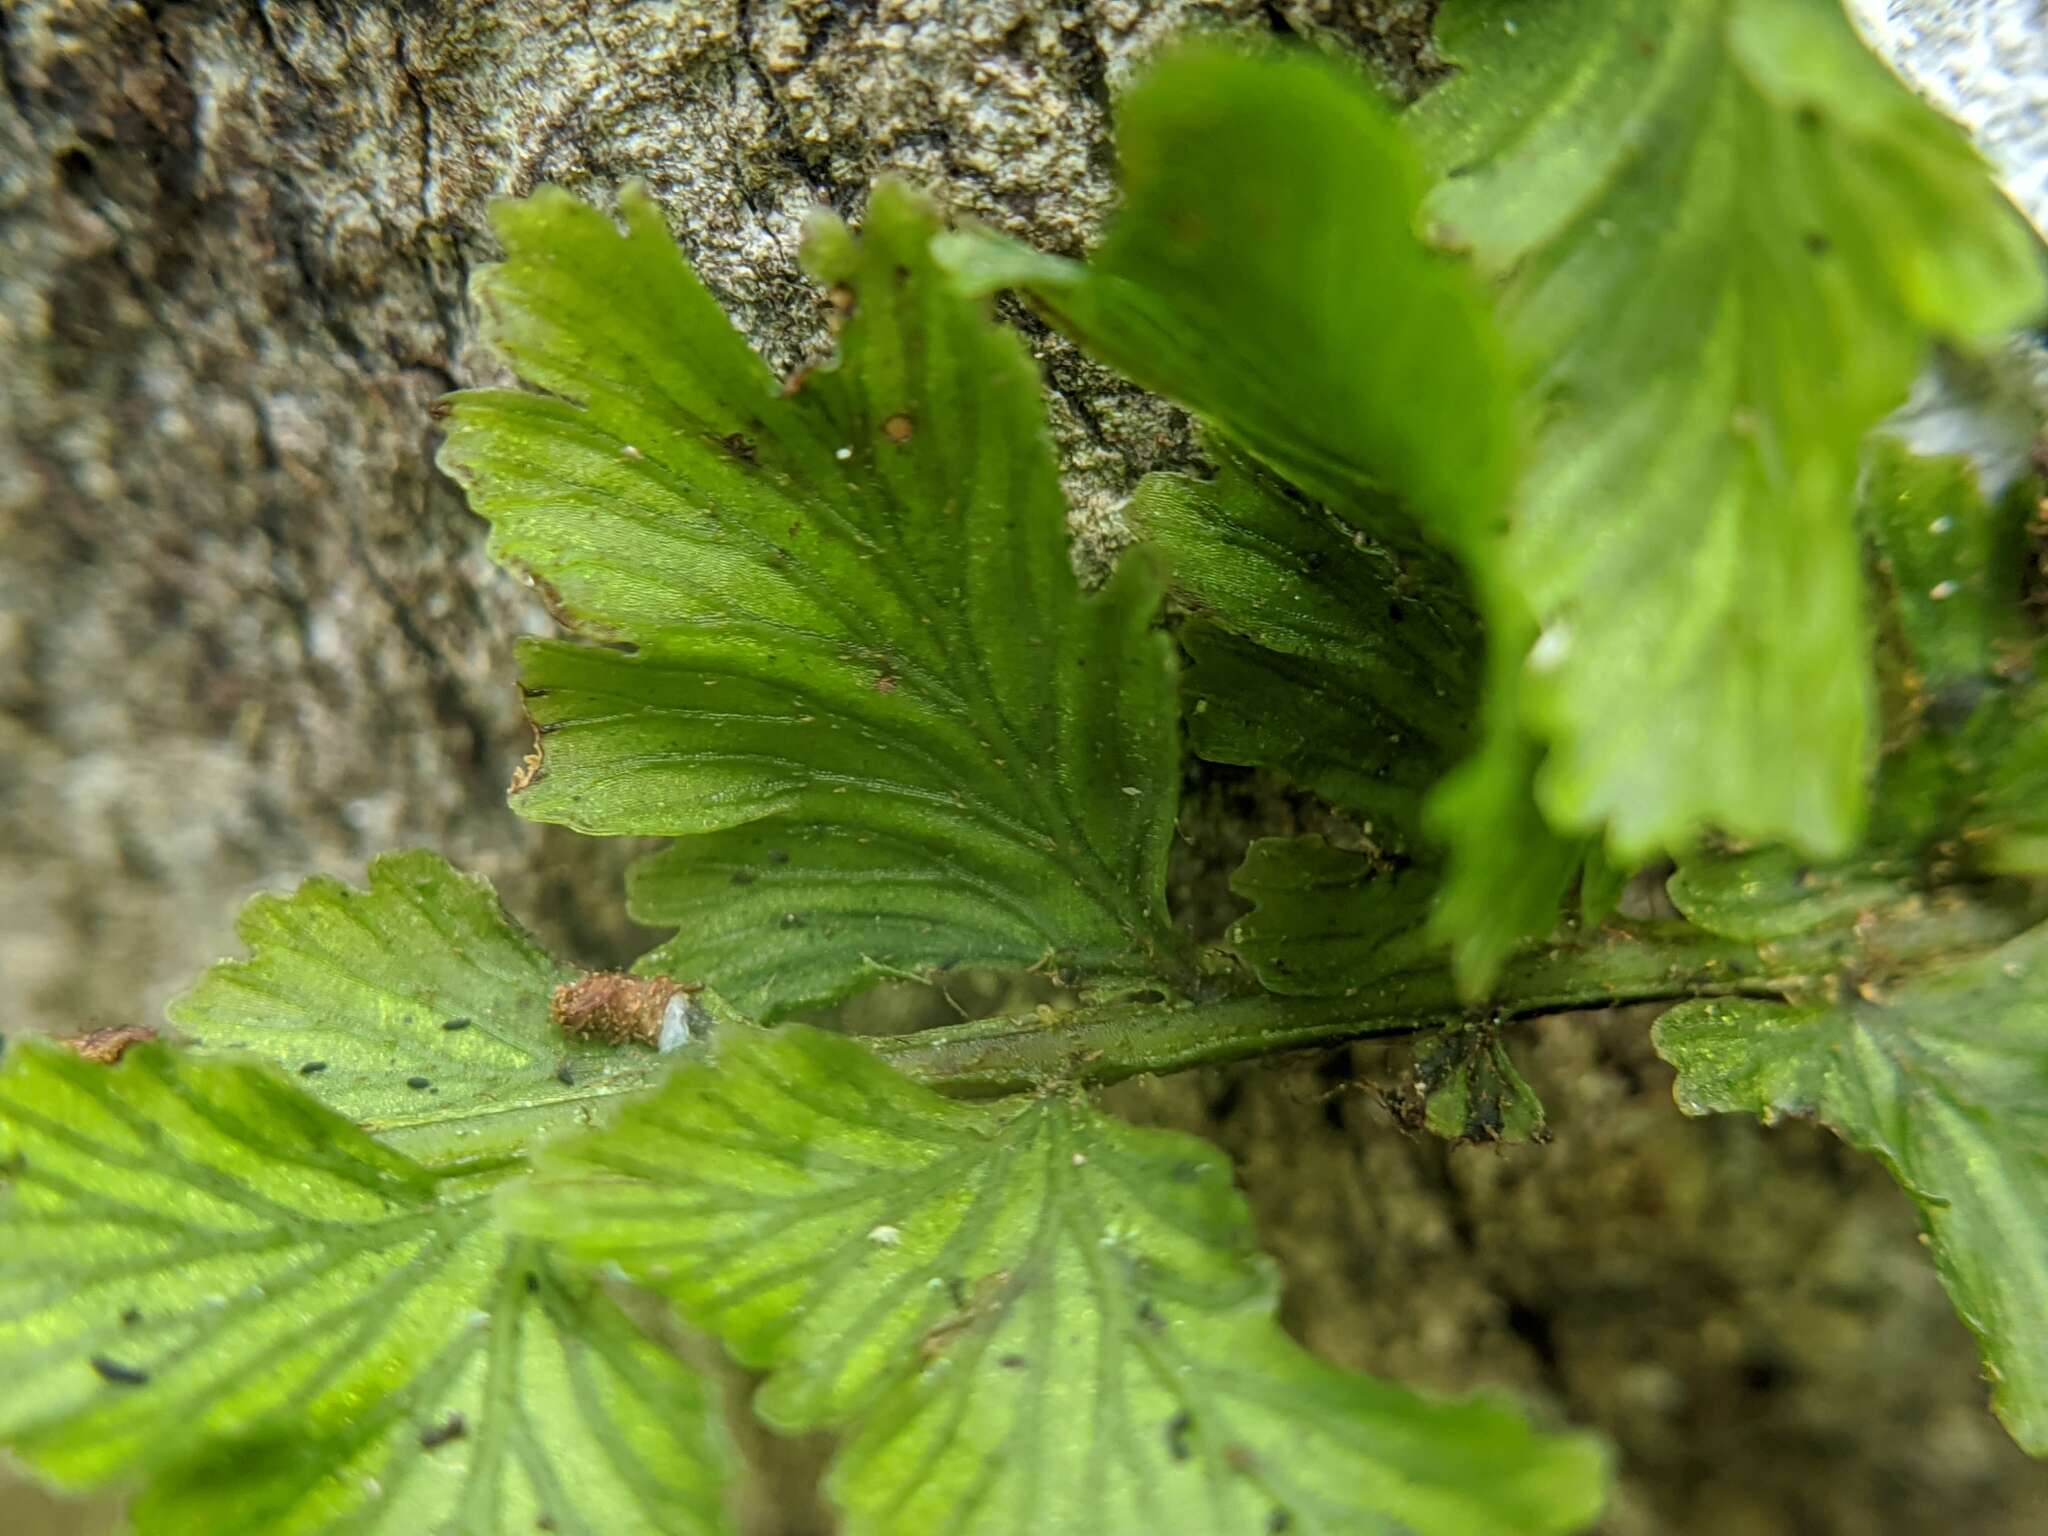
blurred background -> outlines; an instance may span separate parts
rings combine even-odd
[[[801,217],[820,203],[856,216],[873,173],[900,169],[955,207],[1049,249],[1080,254],[1112,195],[1107,103],[1129,67],[1189,22],[1286,32],[1345,53],[1410,95],[1433,76],[1427,1],[827,0],[0,0],[0,970],[7,1032],[147,1021],[205,964],[231,950],[239,900],[320,870],[352,878],[377,850],[423,843],[491,876],[547,943],[588,964],[623,961],[655,939],[621,917],[618,873],[638,846],[584,840],[513,819],[502,792],[527,744],[512,680],[511,637],[548,627],[537,599],[484,560],[482,528],[432,466],[435,397],[496,374],[474,347],[465,276],[492,255],[486,201],[548,180],[603,196],[637,175],[663,200],[699,271],[778,368],[822,347],[823,309],[793,261]],[[1287,1323],[1332,1360],[1450,1391],[1496,1382],[1619,1445],[1623,1484],[1607,1533],[2035,1533],[2048,1528],[2048,1468],[2026,1462],[1985,1412],[1971,1347],[1923,1258],[1912,1213],[1882,1172],[1809,1127],[1681,1121],[1639,1015],[1549,1020],[1513,1044],[1557,1131],[1549,1148],[1451,1148],[1406,1134],[1379,1103],[1407,1060],[1383,1047],[1124,1087],[1118,1110],[1216,1137],[1238,1160],[1265,1238],[1287,1271]],[[1861,21],[1905,74],[1975,132],[2039,225],[2048,214],[2048,0],[1857,1]],[[1027,324],[1044,366],[1084,564],[1117,542],[1116,506],[1142,472],[1194,461],[1188,424]],[[1208,769],[1190,786],[1182,906],[1213,932],[1232,915],[1217,879],[1252,835],[1290,830],[1288,804],[1255,776]],[[828,1530],[806,1488],[820,1451],[765,1438],[748,1519],[759,1536]],[[109,1509],[57,1505],[0,1472],[0,1534],[42,1536],[112,1530]],[[928,1003],[889,994],[864,1004],[865,1023],[900,1028]]]

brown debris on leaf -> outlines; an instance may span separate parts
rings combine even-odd
[[[919,1351],[925,1362],[930,1363],[943,1357],[964,1334],[999,1312],[1017,1288],[1014,1275],[1009,1270],[999,1270],[980,1276],[969,1296],[957,1278],[952,1283],[957,1311],[930,1328],[920,1340]],[[869,1233],[870,1240],[892,1244],[899,1239],[895,1236],[884,1238],[881,1234],[894,1232],[893,1228],[879,1228]]]
[[[617,1044],[634,1043],[658,1049],[671,1001],[702,989],[663,977],[642,977],[619,972],[593,972],[557,987],[552,995],[551,1012],[554,1022],[571,1037]]]
[[[117,1064],[132,1046],[158,1039],[158,1030],[147,1026],[127,1025],[101,1028],[80,1035],[62,1038],[60,1042],[87,1060],[106,1065]]]
[[[509,786],[509,793],[517,794],[529,788],[539,776],[544,766],[544,754],[539,728],[529,715],[526,720],[533,735],[532,746],[525,755]]]

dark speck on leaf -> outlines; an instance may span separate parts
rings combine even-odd
[[[1742,1369],[1742,1381],[1745,1388],[1751,1392],[1766,1393],[1778,1390],[1787,1384],[1788,1370],[1777,1361],[1768,1358],[1756,1357],[1745,1362]]]
[[[1817,231],[1809,231],[1802,239],[1808,253],[1817,257],[1827,254],[1831,248],[1831,242],[1826,235]]]
[[[722,440],[722,445],[732,456],[745,462],[754,462],[756,455],[755,445],[743,434],[736,432],[726,435]]]
[[[1277,1508],[1272,1511],[1267,1523],[1268,1536],[1282,1536],[1293,1529],[1292,1516],[1287,1510]]]
[[[143,1314],[138,1308],[131,1306],[122,1312],[120,1320],[123,1325],[131,1328],[139,1325],[143,1319]]]
[[[407,1079],[407,1086],[416,1091],[423,1091],[432,1087],[430,1079],[422,1076],[414,1076]]]
[[[1992,689],[1992,685],[1984,678],[1963,678],[1939,688],[1926,701],[1923,713],[1928,724],[1941,731],[1956,731],[1970,718]]]
[[[107,1383],[122,1386],[139,1386],[147,1384],[150,1379],[149,1372],[116,1362],[105,1357],[95,1355],[90,1360],[91,1368]]]
[[[753,871],[741,869],[734,871],[729,882],[734,886],[739,887],[749,886],[757,882],[758,877]]]
[[[525,1276],[525,1286],[528,1294],[537,1294],[540,1289],[540,1281],[537,1272],[529,1271]]]
[[[1186,1462],[1191,1456],[1188,1437],[1193,1425],[1192,1417],[1185,1409],[1174,1415],[1165,1426],[1166,1443],[1170,1455],[1175,1461]]]
[[[572,1066],[566,1062],[562,1062],[557,1068],[555,1074],[556,1080],[564,1086],[572,1088],[575,1084],[575,1078]]]
[[[779,849],[773,849],[768,852],[767,857],[770,863],[777,865],[785,865],[789,863],[791,857],[787,851]]]
[[[1029,1363],[1023,1355],[1012,1353],[1001,1357],[998,1364],[1005,1369],[1018,1370],[1025,1369]]]
[[[323,1061],[308,1061],[299,1068],[300,1075],[311,1076],[319,1074],[327,1069],[327,1064]]]
[[[536,1521],[535,1527],[537,1531],[546,1532],[553,1532],[558,1530],[557,1524],[551,1516],[543,1514]]]
[[[473,1021],[468,1017],[450,1018],[443,1022],[441,1027],[444,1031],[457,1032],[469,1028]]]
[[[424,1450],[430,1451],[463,1437],[467,1431],[466,1419],[459,1413],[453,1413],[444,1421],[421,1431],[418,1438],[420,1447]]]
[[[1141,1300],[1136,1310],[1137,1319],[1148,1328],[1156,1332],[1164,1329],[1164,1321],[1150,1300]]]

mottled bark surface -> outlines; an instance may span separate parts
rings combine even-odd
[[[502,789],[527,744],[511,682],[510,637],[546,626],[538,602],[482,558],[482,530],[432,468],[431,400],[454,383],[489,377],[462,293],[467,270],[491,257],[487,199],[551,180],[601,195],[638,175],[666,202],[698,268],[765,352],[790,367],[821,344],[821,309],[793,264],[799,220],[820,202],[856,215],[871,174],[899,168],[961,208],[1062,252],[1083,249],[1110,199],[1106,101],[1123,72],[1184,20],[1301,31],[1368,53],[1406,85],[1422,73],[1423,0],[1177,3],[603,3],[599,0],[0,1],[0,965],[12,1029],[146,1021],[198,966],[232,948],[232,909],[247,891],[321,870],[353,875],[375,850],[423,842],[493,876],[548,940],[591,962],[623,959],[643,940],[619,915],[617,873],[631,849],[528,828],[503,810]],[[1618,1441],[1625,1487],[1612,1532],[2024,1532],[2048,1525],[2048,1474],[2021,1459],[1983,1413],[1973,1361],[1885,1177],[1810,1129],[1682,1123],[1637,1019],[1557,1020],[1523,1042],[1559,1136],[1543,1151],[1452,1150],[1398,1132],[1343,1058],[1121,1090],[1123,1107],[1218,1134],[1235,1154],[1290,1283],[1289,1321],[1333,1358],[1450,1389],[1498,1381]],[[1040,337],[1084,548],[1114,539],[1113,507],[1140,472],[1190,459],[1186,423]],[[1253,802],[1217,788],[1193,812],[1201,848],[1228,850]],[[817,1529],[796,1505],[758,1513],[761,1530]]]

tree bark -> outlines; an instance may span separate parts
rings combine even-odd
[[[1426,0],[874,1],[387,0],[0,0],[0,961],[11,1031],[147,1021],[202,965],[230,949],[238,900],[320,870],[352,877],[376,850],[423,843],[491,876],[548,942],[589,963],[617,963],[653,939],[622,918],[618,873],[637,846],[573,838],[511,817],[501,794],[528,743],[512,681],[510,638],[547,627],[537,599],[485,560],[482,528],[432,466],[434,397],[496,374],[476,346],[464,280],[492,252],[487,201],[550,181],[602,197],[638,176],[661,198],[699,271],[773,363],[789,368],[824,345],[823,309],[793,260],[801,217],[819,203],[856,216],[875,172],[901,170],[958,208],[1059,252],[1084,250],[1112,197],[1107,101],[1137,59],[1188,20],[1299,33],[1367,57],[1405,91],[1429,77]],[[2048,1474],[2020,1457],[1984,1411],[1973,1359],[1886,1177],[1811,1128],[1680,1121],[1637,1014],[1547,1021],[1517,1045],[1558,1131],[1547,1149],[1451,1149],[1406,1135],[1365,1089],[1398,1076],[1402,1058],[1381,1047],[1118,1088],[1119,1108],[1219,1137],[1233,1153],[1288,1280],[1289,1324],[1331,1358],[1444,1390],[1499,1383],[1618,1442],[1623,1486],[1608,1532],[2025,1532],[2048,1525]],[[1142,472],[1194,461],[1187,423],[1036,328],[1084,564],[1117,541],[1116,506]],[[1251,779],[1214,773],[1191,801],[1190,846],[1222,861],[1276,805]],[[817,1528],[801,1501],[754,1512],[760,1531]]]

